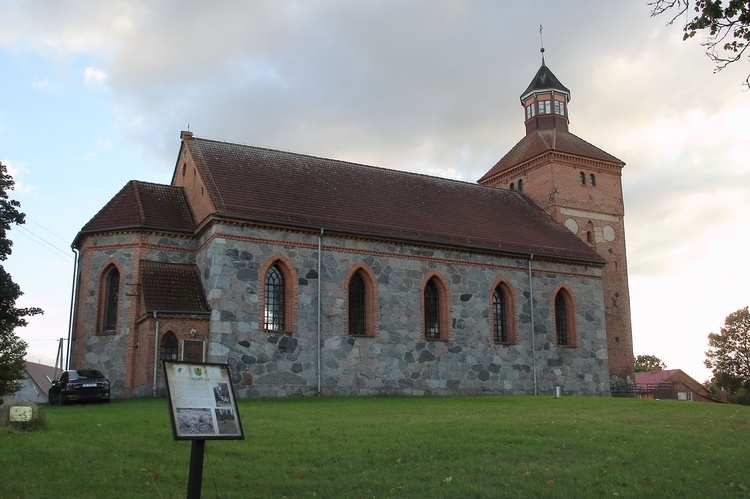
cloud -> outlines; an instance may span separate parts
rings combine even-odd
[[[103,71],[96,69],[92,67],[88,67],[84,70],[83,75],[84,83],[87,85],[96,85],[104,83],[107,79],[107,75]]]
[[[48,78],[44,78],[42,79],[37,79],[32,82],[32,87],[37,90],[45,92],[54,90],[53,86]]]

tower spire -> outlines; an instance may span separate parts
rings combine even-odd
[[[540,41],[541,65],[545,66],[544,52],[545,52],[543,40],[543,25],[540,24],[539,33],[540,37]]]

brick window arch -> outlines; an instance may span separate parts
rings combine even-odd
[[[557,290],[554,296],[553,306],[555,322],[556,345],[566,347],[573,347],[577,346],[577,342],[575,316],[575,305],[573,296],[566,288],[562,287]]]
[[[163,335],[160,342],[160,347],[159,358],[163,360],[178,360],[178,341],[175,335],[172,331],[169,331]]]
[[[288,259],[282,255],[276,255],[268,260],[261,270],[260,275],[260,291],[259,296],[260,300],[261,324],[262,330],[272,332],[296,332],[296,273]]]
[[[493,287],[490,299],[491,309],[491,325],[493,342],[500,344],[513,344],[516,342],[515,325],[515,298],[512,289],[505,280],[499,279]]]
[[[121,283],[120,272],[114,264],[110,264],[102,274],[100,282],[100,299],[99,324],[99,332],[115,333],[117,329],[119,310],[119,302]]]
[[[346,321],[345,330],[349,336],[365,336],[374,337],[377,333],[377,280],[370,268],[362,263],[351,268],[345,280],[346,312]]]
[[[438,274],[433,271],[424,281],[422,287],[422,324],[423,338],[429,340],[450,340],[450,318],[449,309],[450,305],[449,294],[449,290],[444,279]]]

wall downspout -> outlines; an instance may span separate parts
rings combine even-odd
[[[324,231],[321,227],[318,240],[318,252],[317,271],[318,275],[317,284],[317,363],[317,395],[320,396],[322,391],[321,378],[321,366],[322,344],[322,333],[321,322],[322,310],[321,287],[322,246],[322,242]]]
[[[153,316],[155,320],[155,327],[154,358],[153,381],[153,397],[157,397],[157,377],[158,355],[159,331],[159,322],[158,315],[157,311],[153,311]]]
[[[69,369],[70,359],[72,334],[74,323],[75,305],[77,300],[75,296],[77,285],[77,273],[79,254],[77,248],[71,248],[75,255],[74,260],[73,277],[71,289],[71,300],[69,316],[68,336],[67,341],[68,339],[66,361],[62,363],[63,365],[63,370]]]
[[[534,298],[533,291],[532,268],[533,253],[529,255],[528,264],[529,293],[530,307],[531,336],[532,340],[532,366],[534,389],[534,395],[538,395],[537,380],[536,356],[537,354],[535,340],[534,311]]]

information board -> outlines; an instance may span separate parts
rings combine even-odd
[[[167,361],[163,361],[174,440],[245,439],[228,366],[224,364]]]

